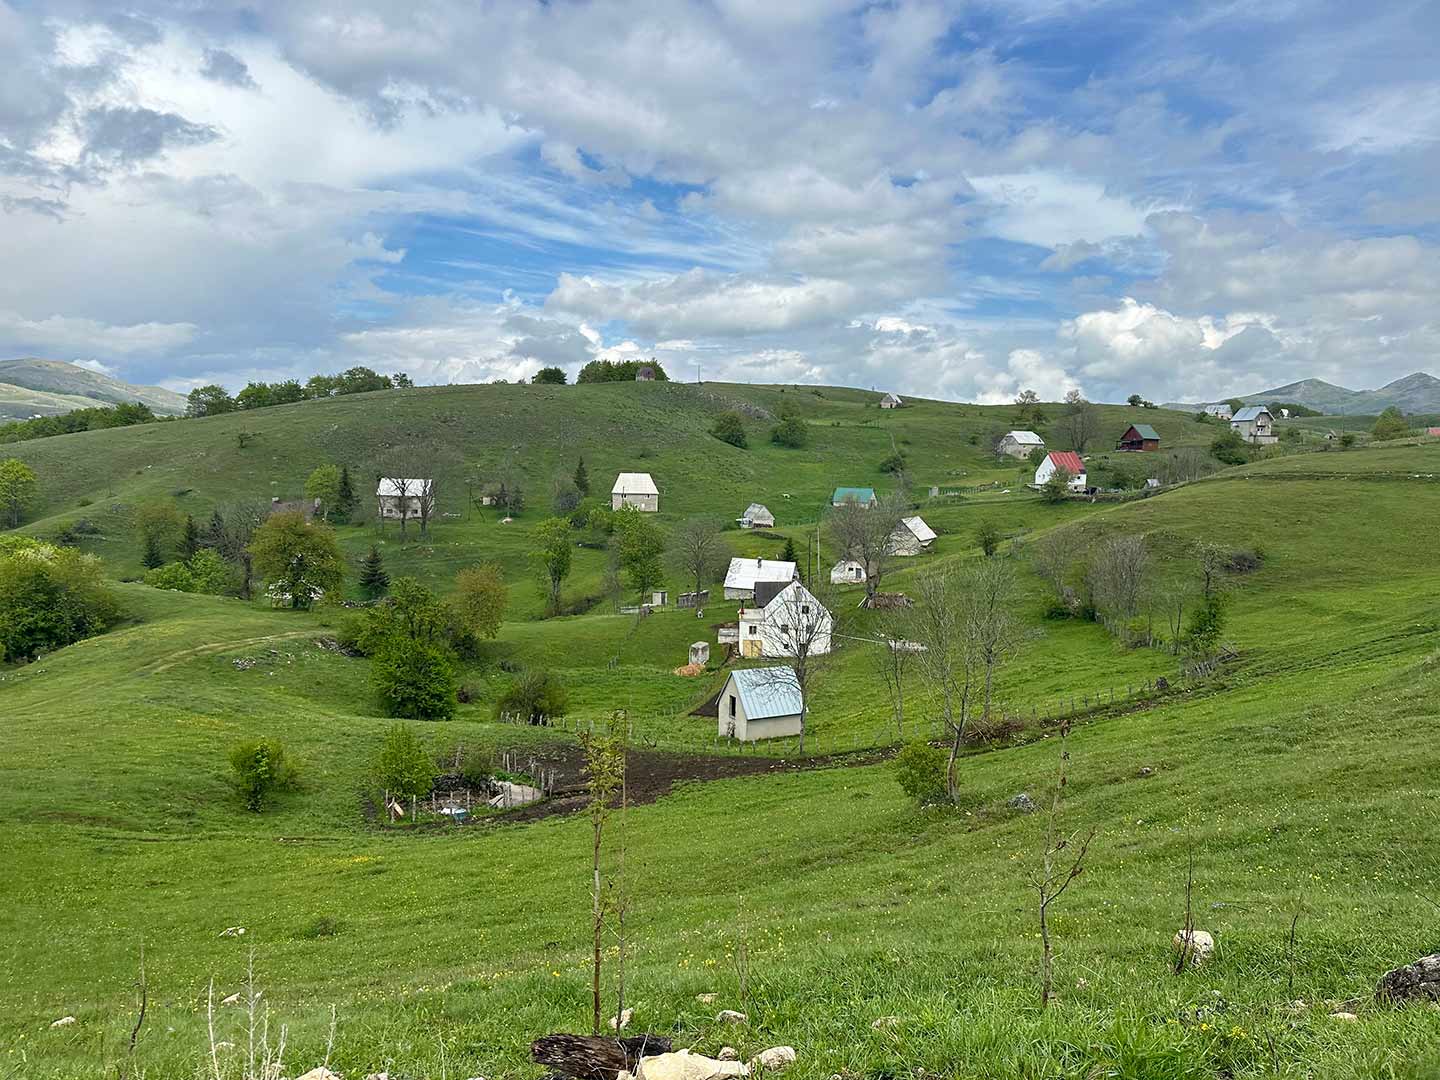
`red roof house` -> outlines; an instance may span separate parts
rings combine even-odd
[[[1064,452],[1050,452],[1037,468],[1034,482],[1038,486],[1045,484],[1057,470],[1063,469],[1070,475],[1069,488],[1075,491],[1083,491],[1086,486],[1086,468],[1078,453],[1071,451]]]

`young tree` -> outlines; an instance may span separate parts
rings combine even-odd
[[[905,635],[912,622],[908,612],[886,611],[880,621],[882,638],[874,655],[876,667],[889,693],[898,737],[904,740],[906,675],[917,654],[916,643],[906,639]]]
[[[182,541],[185,530],[185,521],[172,502],[156,500],[142,504],[136,511],[135,524],[146,559],[158,557],[159,561],[153,565],[161,565],[169,555],[174,553]]]
[[[340,504],[340,484],[341,476],[339,468],[331,464],[317,466],[307,477],[304,487],[305,497],[310,500],[319,507],[322,519],[328,522],[331,514]]]
[[[443,720],[453,717],[456,701],[456,685],[452,649],[440,641],[412,640],[396,637],[384,641],[371,657],[371,683],[388,716],[424,720]]]
[[[717,519],[689,518],[672,532],[669,543],[675,567],[687,580],[693,581],[696,594],[722,575],[730,557],[730,550]]]
[[[590,492],[590,485],[583,456],[578,459],[573,479],[576,488],[581,492],[582,496],[588,496]]]
[[[37,476],[30,467],[17,459],[11,458],[0,462],[0,513],[9,528],[18,527],[22,521],[23,513],[34,500],[38,490]]]
[[[1027,636],[1016,612],[1019,596],[1012,564],[1007,560],[990,559],[980,561],[969,568],[961,584],[961,602],[960,611],[966,651],[973,657],[980,681],[982,727],[987,731],[992,729],[992,713],[994,701],[994,677],[1000,667],[1019,652]]]
[[[332,531],[327,527],[306,522],[303,513],[291,511],[271,515],[255,532],[248,546],[256,568],[276,592],[277,597],[287,599],[292,608],[301,609],[309,607],[326,593],[338,588],[344,578],[345,564]]]
[[[728,410],[717,415],[711,430],[711,434],[721,441],[742,449],[748,448],[747,437],[743,419],[739,412],[734,410]]]
[[[437,772],[434,760],[409,724],[396,723],[389,728],[372,764],[372,770],[376,784],[392,795],[418,797],[428,794],[433,786]]]
[[[1093,827],[1082,840],[1078,832],[1065,836],[1059,832],[1059,821],[1062,801],[1068,781],[1068,739],[1070,724],[1068,718],[1061,723],[1059,742],[1059,762],[1056,782],[1047,816],[1044,845],[1039,869],[1031,878],[1038,895],[1038,918],[1042,949],[1040,972],[1042,1009],[1054,1000],[1053,960],[1054,953],[1049,916],[1050,909],[1083,872],[1084,860],[1095,834]]]
[[[571,571],[574,545],[568,520],[557,516],[540,523],[532,533],[534,545],[530,559],[547,593],[546,613],[553,616],[559,613],[563,582]]]
[[[1076,560],[1072,546],[1073,540],[1064,532],[1051,531],[1042,537],[1030,547],[1030,558],[1036,574],[1050,586],[1056,600],[1068,608],[1072,607],[1073,594],[1069,584]]]
[[[999,527],[992,521],[987,520],[982,522],[977,526],[975,536],[977,545],[987,558],[992,557],[997,553],[1003,537]]]
[[[248,809],[258,814],[275,792],[293,789],[298,783],[299,768],[295,761],[287,755],[284,745],[277,739],[262,738],[244,741],[233,746],[228,754],[234,782]]]
[[[470,651],[479,640],[495,638],[503,619],[508,600],[508,592],[500,567],[493,562],[463,569],[456,574],[455,590],[448,602],[454,616],[453,623],[459,630],[458,636]]]
[[[200,531],[192,515],[186,514],[179,549],[181,559],[190,560],[200,549]]]
[[[551,504],[552,512],[557,516],[567,515],[578,507],[583,498],[579,490],[575,485],[571,476],[562,471],[552,478],[552,491]]]
[[[1091,561],[1088,578],[1096,610],[1109,630],[1118,637],[1128,641],[1130,636],[1129,625],[1146,604],[1151,572],[1151,557],[1144,536],[1121,534],[1109,538],[1100,544]]]
[[[1378,441],[1389,440],[1404,437],[1409,434],[1410,427],[1401,411],[1396,406],[1389,406],[1378,417],[1372,431],[1372,437]]]
[[[342,465],[336,493],[334,521],[345,523],[350,520],[358,501],[357,496],[348,469],[348,465]]]
[[[496,701],[495,716],[498,721],[522,719],[530,725],[547,725],[568,713],[568,694],[558,680],[547,671],[527,668],[512,682],[510,686]]]
[[[360,584],[367,597],[372,600],[378,599],[385,594],[389,586],[389,574],[384,570],[383,560],[377,546],[372,544],[368,553],[361,565]]]
[[[604,927],[607,906],[602,877],[602,858],[604,834],[611,812],[611,803],[623,785],[626,765],[625,729],[627,716],[621,711],[612,714],[608,731],[603,734],[592,732],[582,733],[581,738],[586,760],[592,831],[591,892],[592,945],[592,1034],[599,1036],[602,1017],[601,987]]]
[[[850,500],[830,511],[826,524],[832,541],[841,552],[860,563],[866,573],[866,601],[872,604],[892,555],[891,537],[905,513],[906,505],[893,495],[879,498],[868,506]]]
[[[798,564],[798,555],[793,538],[787,537],[781,555],[781,561],[796,563]]]
[[[142,566],[151,571],[162,567],[165,563],[164,555],[158,540],[153,536],[144,537],[141,559]]]
[[[1063,467],[1056,467],[1052,473],[1041,486],[1041,496],[1045,502],[1053,504],[1064,502],[1071,495],[1070,486],[1073,476],[1069,470]]]
[[[1073,450],[1082,455],[1098,433],[1099,425],[1098,410],[1077,391],[1072,389],[1065,395],[1065,408],[1060,417],[1060,427],[1070,443]]]
[[[972,642],[966,632],[966,623],[956,598],[960,575],[954,569],[942,566],[921,575],[916,583],[916,602],[909,619],[908,634],[924,648],[915,656],[922,684],[938,710],[948,736],[949,753],[944,772],[944,788],[947,796],[953,803],[958,797],[957,760],[968,730],[975,666]]]
[[[1220,590],[1223,583],[1222,574],[1229,557],[1227,551],[1222,545],[1208,541],[1198,541],[1193,548],[1196,570],[1200,577],[1203,597],[1208,600]]]
[[[617,552],[619,568],[623,571],[630,587],[642,605],[647,594],[662,584],[664,579],[661,557],[665,548],[665,535],[645,514],[627,506],[613,515],[615,524],[612,540]]]
[[[782,447],[797,449],[805,447],[809,441],[809,426],[802,417],[793,414],[784,418],[772,429],[771,442]]]
[[[212,529],[219,523],[221,530],[213,539],[213,545],[226,560],[236,565],[240,572],[239,595],[245,599],[251,598],[254,569],[254,564],[249,545],[256,531],[269,515],[269,506],[254,502],[239,502],[228,505],[222,514],[218,509],[211,522]]]

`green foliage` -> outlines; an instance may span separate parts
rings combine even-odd
[[[1226,465],[1237,465],[1246,463],[1249,459],[1247,446],[1240,434],[1231,428],[1227,428],[1212,441],[1209,452],[1218,460]]]
[[[1069,487],[1074,475],[1067,469],[1063,467],[1056,467],[1052,473],[1041,486],[1041,495],[1045,502],[1053,504],[1065,501],[1071,493]]]
[[[230,569],[215,550],[201,547],[189,560],[168,564],[148,570],[144,577],[145,584],[153,588],[182,592],[215,595],[222,595],[229,591],[232,585],[232,575]]]
[[[747,448],[748,444],[746,431],[743,418],[739,412],[734,410],[727,410],[717,416],[710,430],[712,435],[724,442],[741,449]]]
[[[38,482],[35,472],[27,465],[15,458],[0,461],[0,519],[9,527],[17,527],[21,522],[24,511],[35,499],[38,489]]]
[[[148,405],[137,402],[126,402],[110,407],[83,408],[56,416],[39,417],[0,425],[0,444],[12,443],[88,430],[96,430],[156,422],[157,418]]]
[[[228,755],[233,782],[249,810],[259,814],[276,793],[296,789],[299,779],[299,766],[287,753],[283,743],[279,739],[262,739],[245,740],[232,747]]]
[[[773,429],[771,435],[771,442],[777,445],[791,449],[801,449],[809,444],[809,427],[804,419],[796,415],[791,415],[781,420]]]
[[[375,600],[384,595],[388,589],[390,581],[389,576],[384,567],[383,559],[376,545],[372,544],[361,566],[359,584],[368,599]]]
[[[179,552],[182,558],[188,559],[194,556],[200,548],[199,528],[192,515],[187,514],[185,518],[182,536],[179,546]]]
[[[332,464],[326,464],[318,467],[311,472],[305,481],[304,492],[306,499],[319,504],[322,518],[328,521],[331,514],[341,502],[341,474],[339,468]]]
[[[144,554],[144,564],[150,569],[164,562],[167,554],[177,551],[183,541],[185,530],[185,520],[173,503],[163,500],[153,500],[141,505],[136,511],[135,524]]]
[[[428,794],[433,787],[437,771],[433,757],[410,726],[398,723],[388,728],[381,746],[372,763],[372,773],[375,784],[393,796],[417,798]]]
[[[898,450],[883,458],[879,465],[880,472],[894,474],[902,472],[906,467],[906,459],[904,453]]]
[[[1372,437],[1377,441],[1382,441],[1405,437],[1409,434],[1410,428],[1403,414],[1398,408],[1392,406],[1385,409],[1378,417],[1372,431]]]
[[[447,720],[454,715],[456,700],[456,679],[452,650],[445,643],[394,636],[381,640],[371,653],[371,680],[372,688],[388,716],[422,720]]]
[[[1218,649],[1226,620],[1226,593],[1216,590],[1202,600],[1192,613],[1186,626],[1185,641],[1188,650],[1194,655],[1205,657],[1214,655]]]
[[[532,538],[535,547],[531,554],[532,565],[542,581],[547,593],[547,613],[552,615],[558,613],[563,582],[572,569],[574,546],[571,536],[570,522],[564,518],[556,517],[540,523],[533,531]]]
[[[164,566],[164,555],[157,537],[147,536],[144,540],[144,545],[141,557],[141,563],[148,570],[154,570]]]
[[[1141,394],[1131,394],[1127,399],[1127,404],[1132,407],[1139,407],[1143,405],[1144,400]]]
[[[327,527],[306,522],[302,513],[291,511],[271,515],[256,531],[248,547],[256,569],[270,585],[273,599],[297,609],[307,609],[327,593],[339,587],[345,575],[345,565],[333,532]]]
[[[348,523],[357,505],[358,500],[347,466],[342,466],[338,485],[335,511],[331,516],[331,520]]]
[[[665,546],[665,535],[649,516],[631,507],[624,507],[619,511],[612,513],[612,517],[619,567],[625,573],[630,589],[641,597],[663,583],[664,571],[661,559]]]
[[[1356,444],[1357,438],[1354,432],[1345,432],[1339,436],[1339,443],[1342,448],[1347,450],[1351,448]]]
[[[0,660],[25,660],[108,630],[120,617],[119,603],[103,582],[99,560],[71,549],[35,543],[0,547]]]
[[[897,783],[907,797],[922,807],[943,802],[946,796],[946,770],[947,758],[945,752],[922,741],[916,741],[907,744],[896,756],[893,766]]]
[[[575,486],[580,492],[582,496],[588,496],[590,492],[590,484],[583,456],[578,459],[573,478]]]
[[[496,702],[495,717],[520,718],[531,724],[547,723],[566,715],[568,711],[568,694],[555,676],[544,670],[528,669],[521,672]]]
[[[496,771],[497,763],[495,751],[485,744],[472,741],[466,743],[460,753],[459,776],[471,787],[480,787],[492,779]]]
[[[508,593],[500,567],[492,562],[463,569],[456,574],[454,592],[450,598],[452,640],[462,651],[470,652],[478,641],[494,638],[498,633],[508,601]]]
[[[563,369],[557,366],[542,367],[532,378],[532,383],[544,385],[567,385],[567,376]]]
[[[237,406],[235,401],[222,386],[211,384],[192,389],[187,396],[187,416],[200,417],[218,415],[235,411]]]
[[[975,542],[985,556],[990,557],[995,555],[1003,538],[1002,532],[993,521],[986,520],[979,523],[975,531]]]
[[[643,361],[636,360],[616,361],[597,359],[589,362],[582,368],[577,379],[577,383],[621,382],[633,382],[642,368],[650,368],[655,381],[665,382],[669,380],[669,376],[658,362],[652,359]]]
[[[781,556],[781,561],[792,562],[798,563],[798,556],[796,547],[792,538],[787,537],[785,543]]]

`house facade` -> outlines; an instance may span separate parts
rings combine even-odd
[[[752,502],[737,522],[742,529],[769,528],[775,525],[774,515],[762,504]]]
[[[805,707],[802,693],[794,674],[787,666],[735,670],[731,673],[718,698],[718,735],[744,742],[775,738],[798,736],[802,732]]]
[[[999,454],[1021,459],[1028,457],[1035,450],[1044,448],[1044,442],[1035,432],[1026,430],[1015,430],[1009,432],[1001,438],[996,449]]]
[[[873,488],[865,487],[837,487],[832,494],[832,507],[838,507],[848,503],[857,503],[867,508],[871,507],[876,501],[877,497]]]
[[[1034,484],[1042,487],[1054,474],[1059,469],[1064,469],[1072,475],[1067,487],[1073,492],[1083,492],[1087,486],[1086,470],[1083,461],[1077,452],[1050,452],[1036,470]]]
[[[896,556],[914,556],[929,548],[938,535],[918,516],[904,517],[890,536],[887,546],[887,553]]]
[[[379,516],[386,520],[417,520],[434,516],[433,480],[422,478],[387,478],[380,479],[376,492]]]
[[[750,659],[791,657],[799,655],[822,655],[831,652],[833,623],[832,615],[806,587],[797,581],[778,589],[768,583],[762,583],[757,589],[754,606],[742,606],[737,615],[739,630],[739,651],[742,658]]]
[[[1219,403],[1204,406],[1203,412],[1208,415],[1220,419],[1228,421],[1232,418],[1232,407],[1227,403]]]
[[[903,403],[899,396],[891,392],[887,392],[879,403],[879,407],[883,409],[894,409],[900,407]]]
[[[626,506],[644,512],[658,512],[658,489],[649,473],[621,472],[612,487],[612,510],[619,510]]]
[[[735,557],[731,559],[726,575],[723,594],[725,599],[751,600],[755,598],[757,587],[763,583],[782,586],[796,580],[798,576],[796,564],[790,561],[770,560]]]
[[[866,574],[864,564],[852,558],[845,558],[836,563],[830,571],[830,581],[832,585],[864,584],[866,580]]]
[[[1147,424],[1133,424],[1125,432],[1117,445],[1117,450],[1138,452],[1145,451],[1157,451],[1160,446],[1160,437],[1157,431],[1151,426]]]
[[[1230,421],[1231,429],[1239,435],[1245,442],[1255,445],[1269,445],[1277,442],[1278,438],[1273,429],[1274,418],[1268,409],[1262,406],[1251,406],[1236,412]]]

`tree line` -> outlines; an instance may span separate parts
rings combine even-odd
[[[318,374],[311,377],[303,384],[294,379],[275,383],[251,382],[233,396],[217,383],[193,388],[187,396],[187,416],[207,416],[351,394],[412,387],[413,383],[409,376],[399,372],[385,376],[363,366],[355,366],[339,374]]]

